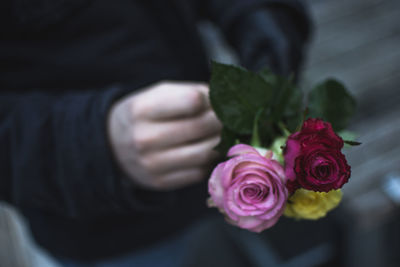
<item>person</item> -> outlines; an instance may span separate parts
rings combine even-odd
[[[103,0],[55,0],[17,1],[7,0],[0,3],[1,36],[0,47],[0,199],[16,206],[28,219],[35,240],[55,256],[65,262],[95,263],[105,259],[111,259],[165,242],[170,243],[191,223],[208,212],[204,203],[207,197],[206,181],[216,156],[213,147],[217,144],[221,127],[208,101],[209,62],[195,24],[202,20],[210,20],[218,26],[238,54],[242,65],[253,70],[267,66],[277,73],[285,75],[298,72],[302,59],[304,47],[310,32],[310,25],[306,10],[301,0],[120,0],[111,2]]]

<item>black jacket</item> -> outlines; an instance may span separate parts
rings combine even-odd
[[[227,39],[237,51],[243,64],[253,70],[267,64],[278,73],[286,74],[297,70],[301,61],[303,46],[309,34],[309,23],[304,9],[299,1],[291,0],[86,0],[6,0],[0,2],[0,198],[18,207],[28,219],[35,238],[40,244],[57,256],[86,260],[107,257],[145,246],[181,229],[205,210],[206,188],[205,184],[166,193],[150,192],[131,185],[116,166],[108,142],[105,128],[108,110],[113,102],[124,95],[146,85],[162,80],[208,81],[209,77],[209,63],[197,32],[196,23],[207,18],[221,28]]]

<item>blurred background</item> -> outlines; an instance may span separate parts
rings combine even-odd
[[[363,144],[348,151],[347,156],[352,168],[352,179],[344,188],[345,200],[341,206],[352,219],[342,218],[346,233],[346,244],[348,248],[346,253],[347,263],[353,266],[400,266],[400,225],[399,208],[388,196],[388,191],[385,187],[391,177],[400,177],[400,111],[400,1],[392,0],[357,0],[343,1],[321,0],[308,0],[316,25],[316,31],[310,50],[308,61],[305,67],[304,84],[313,83],[328,76],[334,76],[345,83],[358,101],[358,111],[349,128],[359,135],[358,140]]]
[[[209,259],[218,251],[213,266],[400,266],[400,208],[387,187],[387,182],[400,177],[400,79],[400,0],[307,0],[315,24],[314,35],[309,47],[309,54],[305,63],[300,85],[304,90],[330,76],[343,81],[358,101],[358,111],[351,124],[351,130],[358,134],[357,140],[363,144],[345,152],[352,169],[351,181],[344,188],[345,198],[340,207],[324,219],[315,222],[303,221],[299,222],[283,219],[273,228],[260,235],[252,234],[226,225],[219,217],[202,222],[195,226],[193,236],[196,241],[197,251],[187,266],[209,266]],[[31,239],[25,223],[12,207],[0,202],[0,267],[13,266],[57,266],[46,253],[37,248]],[[231,63],[237,62],[234,54],[216,29],[209,23],[198,25],[211,57],[220,62]]]

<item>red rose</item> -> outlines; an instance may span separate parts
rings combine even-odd
[[[289,136],[286,145],[284,153],[285,161],[285,173],[288,179],[287,186],[290,192],[294,192],[296,189],[301,187],[310,190],[327,192],[333,189],[339,189],[347,182],[350,176],[350,166],[348,165],[344,155],[340,151],[343,146],[343,141],[333,130],[331,124],[318,119],[308,119],[303,124],[301,131],[295,133]]]

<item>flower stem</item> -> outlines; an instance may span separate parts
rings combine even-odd
[[[291,134],[289,130],[287,128],[285,124],[281,121],[279,123],[278,121],[278,126],[284,135],[286,137],[287,137]]]
[[[257,113],[254,120],[253,131],[251,140],[250,145],[254,147],[261,147],[261,143],[259,135],[258,126],[258,122],[261,115],[263,111],[263,109],[260,109]]]

